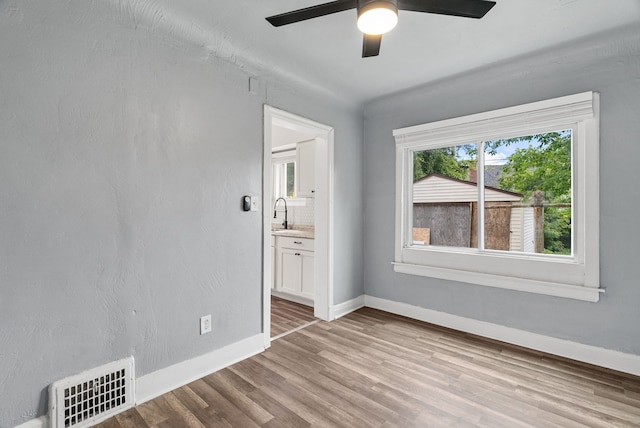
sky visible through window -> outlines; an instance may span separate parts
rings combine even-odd
[[[521,138],[520,140],[512,142],[508,145],[502,145],[496,149],[496,154],[488,153],[485,154],[485,165],[503,165],[507,163],[508,159],[513,153],[519,149],[525,149],[529,147],[535,148],[539,148],[540,142],[536,139],[529,141]],[[465,150],[465,146],[461,146],[457,158],[459,161],[475,159],[475,155],[470,154]]]

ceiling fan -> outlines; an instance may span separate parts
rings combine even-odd
[[[364,33],[362,57],[371,57],[379,54],[382,35],[395,27],[398,19],[398,10],[440,14],[471,18],[481,18],[495,5],[495,1],[479,0],[339,0],[288,12],[265,18],[268,22],[277,27],[352,9],[357,9],[358,15],[357,27]]]

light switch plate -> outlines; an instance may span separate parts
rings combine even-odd
[[[258,197],[256,196],[251,196],[251,211],[258,211]]]

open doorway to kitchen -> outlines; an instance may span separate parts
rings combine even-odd
[[[265,105],[264,110],[263,218],[263,327],[265,348],[271,344],[272,295],[278,307],[290,303],[313,308],[313,316],[327,321],[333,319],[333,286],[332,263],[333,221],[332,217],[333,189],[333,158],[334,132],[332,127]]]

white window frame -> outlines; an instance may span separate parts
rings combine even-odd
[[[578,94],[446,120],[394,130],[393,134],[396,141],[396,210],[394,271],[396,272],[587,301],[597,302],[602,291],[599,287],[599,93],[586,92]],[[571,256],[563,256],[436,246],[414,246],[412,236],[413,218],[412,196],[413,182],[413,152],[527,135],[561,129],[572,129],[573,251]]]
[[[280,197],[283,190],[284,190],[284,199],[291,199],[286,193],[286,165],[290,163],[294,163],[294,169],[296,166],[296,155],[295,151],[277,153],[272,155],[273,181],[273,199]],[[295,181],[295,174],[294,172],[294,183]]]

